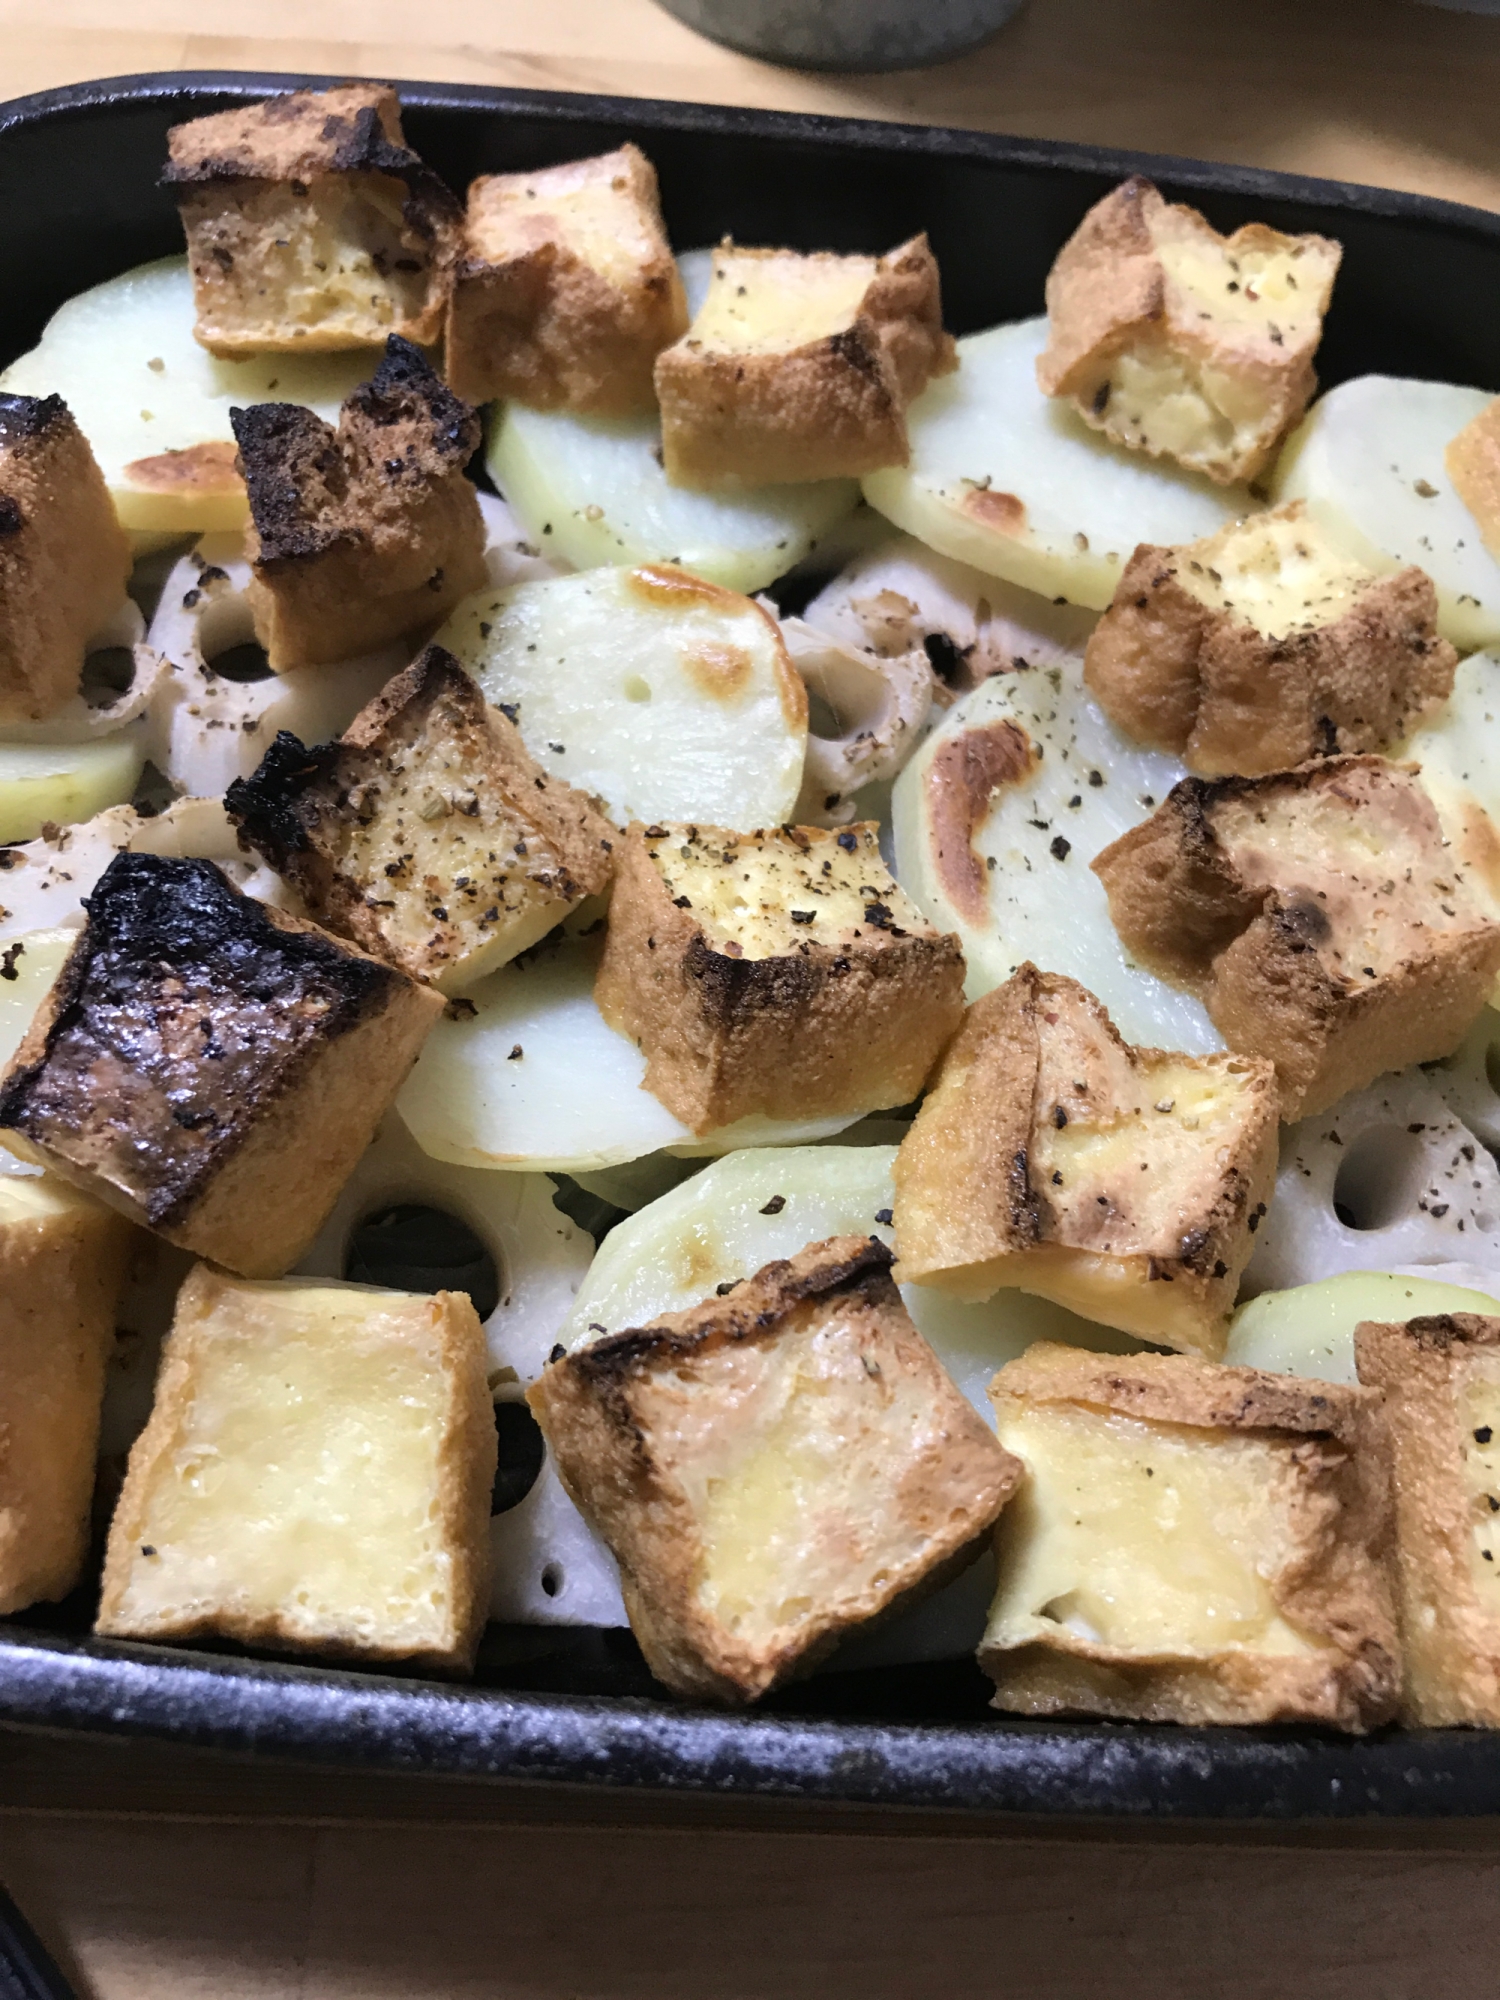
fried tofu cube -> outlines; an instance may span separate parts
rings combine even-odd
[[[86,646],[124,605],[132,561],[130,549],[89,444],[62,398],[0,394],[0,724],[47,719],[79,693]]]
[[[1181,780],[1154,814],[1102,851],[1091,865],[1105,886],[1116,930],[1127,949],[1163,978],[1198,994],[1230,1048],[1274,1062],[1286,1121],[1320,1112],[1383,1073],[1450,1055],[1485,1003],[1500,969],[1500,927],[1463,854],[1448,839],[1414,766],[1349,756],[1257,779]]]
[[[1222,483],[1253,479],[1265,469],[1316,390],[1313,361],[1342,253],[1338,243],[1316,235],[1287,235],[1261,224],[1245,225],[1226,239],[1189,206],[1168,204],[1150,182],[1133,176],[1093,208],[1057,257],[1046,284],[1049,342],[1036,365],[1044,393],[1068,399],[1087,422],[1119,445],[1166,457]]]
[[[688,316],[683,289],[662,220],[656,173],[646,156],[629,143],[610,153],[528,173],[480,176],[469,187],[463,243],[448,312],[444,368],[455,391],[477,404],[501,396],[535,408],[614,418],[654,410],[653,368],[657,354],[687,331]]]
[[[0,1615],[18,1612],[36,1602],[61,1599],[78,1583],[87,1556],[100,1412],[132,1231],[122,1218],[56,1178],[11,1175],[0,1176]]]
[[[150,1421],[135,1445],[109,1537],[97,1629],[102,1634],[163,1644],[218,1637],[261,1648],[368,1663],[403,1662],[439,1675],[471,1672],[488,1602],[489,1524],[497,1445],[483,1331],[466,1293],[426,1296],[334,1281],[243,1282],[199,1264],[184,1282],[163,1355]]]
[[[1445,467],[1460,499],[1475,518],[1485,547],[1500,560],[1500,398],[1493,400],[1445,447]]]
[[[729,489],[857,476],[909,460],[906,408],[931,379],[958,366],[954,342],[942,329],[939,272],[924,235],[879,258],[721,245],[715,254],[708,295],[685,335],[656,360],[655,384],[662,415],[664,464],[670,482],[689,487]]]
[[[1401,1720],[1417,1726],[1500,1726],[1500,1318],[1459,1314],[1416,1318],[1404,1323],[1360,1323],[1354,1334],[1358,1380],[1383,1393],[1382,1417],[1393,1464],[1397,1594],[1406,1660]]]
[[[1388,1571],[1391,1531],[1388,1463],[1371,1392],[1169,1355],[1106,1356],[1042,1341],[998,1372],[990,1388],[1001,1444],[1026,1465],[1026,1480],[995,1531],[1000,1581],[978,1657],[996,1687],[994,1707],[1027,1715],[1071,1714],[1187,1724],[1314,1723],[1359,1734],[1392,1719],[1400,1690],[1400,1651]]]
[[[224,801],[244,840],[296,887],[307,913],[326,928],[445,992],[458,992],[537,942],[585,898],[603,892],[611,877],[616,832],[573,787],[542,772],[509,719],[487,705],[476,683],[445,650],[432,645],[363,710],[339,740],[310,750],[282,731],[252,777],[232,784]]]
[[[1127,1045],[1096,998],[1078,983],[1027,965],[971,1007],[896,1158],[894,1216],[901,1277],[977,1301],[1012,1286],[1153,1342],[1218,1357],[1238,1285],[1274,1185],[1278,1131],[1276,1091],[1270,1063],[1226,1055],[1191,1056]]]
[[[814,1244],[690,1310],[663,1316],[647,1328],[612,1333],[553,1362],[527,1394],[567,1490],[615,1555],[631,1625],[655,1677],[683,1697],[741,1705],[810,1670],[847,1634],[935,1587],[972,1561],[1021,1475],[914,1328],[890,1275],[891,1252],[874,1238],[841,1237]]]
[[[1127,565],[1114,598],[1088,641],[1084,672],[1089,688],[1115,724],[1136,739],[1174,751],[1199,775],[1264,775],[1326,755],[1376,752],[1399,740],[1451,694],[1458,655],[1437,632],[1436,587],[1419,567],[1379,576],[1340,551],[1297,501],[1275,512],[1256,514],[1205,539],[1179,548],[1140,545]]]
[[[122,851],[110,864],[90,896],[88,922],[0,1083],[0,1139],[10,1150],[56,1172],[173,1243],[248,1277],[283,1274],[312,1241],[444,1006],[438,994],[304,921],[240,895],[213,863]]]
[[[616,847],[616,881],[595,996],[606,1022],[636,1041],[647,1057],[645,1087],[698,1134],[756,1113],[779,1120],[857,1114],[907,1103],[917,1095],[961,1016],[964,960],[956,938],[937,933],[895,883],[881,857],[874,822],[839,830],[790,826],[744,834],[705,826],[633,824]]]
[[[187,240],[197,316],[195,336],[213,355],[234,359],[275,351],[334,351],[381,345],[392,332],[426,345],[439,340],[460,232],[461,207],[449,189],[405,144],[396,92],[378,83],[351,82],[323,91],[300,91],[203,117],[172,129],[163,184],[175,192]]]
[[[258,637],[275,672],[341,661],[435,628],[461,599],[485,585],[484,528],[476,491],[464,473],[481,435],[476,414],[445,387],[418,349],[393,336],[376,375],[345,400],[336,431],[310,410],[291,404],[260,404],[230,411],[251,509],[246,552],[254,570],[249,595]]]

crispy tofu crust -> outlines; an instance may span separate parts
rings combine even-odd
[[[1500,1319],[1460,1313],[1396,1323],[1362,1323],[1353,1336],[1359,1380],[1384,1393],[1381,1420],[1389,1441],[1394,1471],[1397,1582],[1405,1655],[1402,1721],[1421,1726],[1500,1726],[1500,1591],[1491,1522],[1500,1511],[1500,1492],[1490,1455],[1496,1432],[1490,1424],[1476,1424],[1470,1396],[1500,1382]]]
[[[1485,547],[1500,559],[1500,398],[1496,398],[1449,443],[1445,452],[1445,466],[1461,501],[1475,517]]]
[[[230,412],[251,507],[246,550],[254,571],[250,599],[258,637],[275,672],[343,660],[434,628],[461,599],[486,583],[483,522],[475,490],[463,470],[480,441],[477,415],[447,389],[415,346],[393,336],[375,376],[345,400],[336,432],[311,411],[291,404],[262,404]]]
[[[1450,695],[1458,655],[1436,630],[1437,595],[1431,579],[1416,566],[1380,577],[1336,553],[1298,502],[1181,548],[1139,545],[1086,649],[1086,684],[1116,725],[1138,739],[1174,751],[1200,776],[1261,775],[1328,755],[1378,752],[1400,739]]]
[[[510,960],[551,930],[578,902],[607,888],[617,834],[579,792],[541,770],[507,717],[488,707],[474,679],[442,648],[431,646],[362,711],[339,741],[310,749],[282,731],[252,777],[232,784],[224,802],[245,843],[295,886],[309,915],[330,930],[445,992],[457,992]]]
[[[599,1340],[553,1362],[527,1394],[567,1489],[617,1557],[630,1622],[654,1675],[680,1696],[729,1704],[745,1704],[812,1668],[848,1633],[932,1590],[971,1561],[1021,1476],[912,1324],[889,1273],[890,1252],[875,1239],[845,1237],[814,1244],[694,1308]]]
[[[1121,1646],[1085,1636],[1059,1604],[1016,1617],[1025,1562],[1045,1524],[1049,1495],[1038,1493],[1036,1468],[996,1530],[1001,1585],[978,1661],[996,1684],[995,1707],[1030,1715],[1078,1714],[1181,1724],[1310,1722],[1362,1734],[1393,1718],[1400,1681],[1400,1653],[1387,1568],[1391,1541],[1389,1468],[1374,1395],[1362,1390],[1233,1368],[1181,1355],[1104,1356],[1043,1341],[1000,1371],[991,1387],[1001,1439],[1020,1435],[1026,1413],[1050,1407],[1075,1412],[1085,1429],[1106,1433],[1124,1418],[1148,1449],[1154,1426],[1163,1448],[1258,1440],[1267,1461],[1248,1469],[1268,1516],[1267,1543],[1255,1557],[1271,1617],[1290,1628],[1269,1643],[1189,1646],[1165,1631],[1159,1644]],[[1145,1528],[1169,1568],[1178,1525],[1202,1530],[1199,1560],[1246,1529],[1238,1507],[1244,1474],[1215,1496],[1216,1473],[1207,1469],[1208,1508],[1197,1510],[1192,1492],[1170,1484],[1163,1513],[1144,1516]],[[1113,1563],[1127,1516],[1121,1507],[1104,1536],[1104,1554]],[[1104,1589],[1123,1587],[1122,1572],[1111,1566]],[[1187,1589],[1203,1588],[1191,1569]],[[1170,1502],[1180,1494],[1184,1520]]]
[[[977,1300],[1014,1285],[1154,1342],[1217,1356],[1256,1228],[1273,1190],[1277,1156],[1277,1098],[1271,1064],[1228,1054],[1191,1057],[1127,1045],[1098,1001],[1079,983],[1026,966],[971,1007],[896,1158],[894,1212],[900,1276]]]
[[[333,351],[380,345],[392,332],[426,345],[439,339],[459,241],[461,210],[450,190],[404,143],[396,93],[386,85],[351,82],[323,92],[299,91],[173,127],[163,184],[175,191],[186,234],[197,310],[196,338],[216,356],[241,358],[268,351]]]
[[[608,931],[594,993],[607,1022],[636,1041],[648,1057],[645,1086],[699,1134],[755,1113],[782,1119],[865,1112],[905,1103],[917,1095],[962,1014],[963,955],[955,937],[938,934],[897,887],[881,859],[873,822],[840,830],[788,827],[745,834],[712,827],[633,825],[620,840]]]
[[[100,1413],[131,1234],[123,1218],[59,1181],[8,1176],[0,1181],[0,1613],[11,1614],[42,1600],[61,1599],[79,1582],[87,1553]]]
[[[199,1264],[180,1291],[147,1427],[136,1442],[110,1530],[96,1631],[160,1644],[219,1638],[258,1648],[370,1664],[399,1663],[445,1677],[470,1674],[487,1613],[490,1503],[498,1451],[483,1332],[468,1295],[446,1291],[427,1296],[318,1283],[246,1284]],[[313,1381],[276,1382],[278,1320],[327,1294],[349,1304],[350,1318],[321,1329],[306,1311],[298,1328],[303,1346],[321,1348]],[[305,1409],[285,1406],[278,1392],[312,1387],[337,1395],[339,1425],[312,1437]],[[292,1461],[307,1478],[300,1491],[270,1501],[254,1476],[268,1453],[273,1483]],[[195,1483],[184,1469],[205,1456],[217,1462],[218,1481]],[[329,1492],[324,1454],[338,1459],[337,1491]],[[411,1436],[412,1405],[420,1405],[426,1435]],[[372,1588],[358,1587],[361,1572],[378,1572]],[[403,1372],[392,1401],[390,1363]],[[287,1374],[307,1366],[305,1355],[292,1357]],[[413,1448],[431,1462],[413,1467]]]
[[[122,606],[131,569],[130,549],[89,444],[62,399],[0,394],[0,724],[46,719],[79,692],[86,644]]]
[[[285,1271],[312,1241],[444,1005],[438,994],[304,921],[241,896],[212,863],[125,852],[114,858],[90,897],[88,922],[0,1084],[0,1127],[11,1150],[41,1163],[170,1241],[249,1277],[271,1277]]]
[[[1055,260],[1046,287],[1050,342],[1036,364],[1043,392],[1069,399],[1084,419],[1120,445],[1167,457],[1223,483],[1256,478],[1316,391],[1313,361],[1342,251],[1337,243],[1316,235],[1290,236],[1256,223],[1223,237],[1193,208],[1166,203],[1154,185],[1137,175],[1095,205]]]
[[[1126,947],[1163,978],[1199,994],[1230,1048],[1274,1061],[1287,1122],[1318,1112],[1383,1073],[1450,1054],[1480,1011],[1500,970],[1500,927],[1467,881],[1466,861],[1448,842],[1415,766],[1341,757],[1258,779],[1182,780],[1152,816],[1105,849],[1091,864],[1107,890],[1113,921]]]
[[[454,391],[477,403],[503,396],[537,408],[616,418],[654,409],[653,368],[657,354],[687,331],[688,317],[683,291],[662,220],[656,170],[636,146],[628,144],[610,153],[528,173],[480,176],[470,184],[463,242],[448,311],[444,368]]]
[[[958,366],[953,340],[942,330],[939,272],[924,234],[877,259],[771,249],[745,250],[726,241],[716,254],[709,298],[682,339],[658,356],[654,382],[662,413],[664,462],[669,481],[694,488],[737,487],[854,477],[909,459],[905,409],[929,380]]]

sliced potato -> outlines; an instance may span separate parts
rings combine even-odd
[[[1438,1276],[1395,1275],[1383,1272],[1353,1271],[1284,1291],[1264,1293],[1240,1308],[1232,1320],[1223,1361],[1228,1364],[1349,1384],[1356,1383],[1352,1332],[1361,1321],[1396,1322],[1419,1316],[1465,1312],[1491,1315],[1500,1310],[1500,1271],[1491,1279],[1494,1289],[1487,1292]],[[1450,1267],[1437,1266],[1433,1271],[1444,1274]]]
[[[78,935],[76,929],[37,930],[8,940],[0,960],[0,1071],[7,1067],[30,1026],[40,1004],[47,995]]]
[[[908,411],[911,464],[870,474],[863,483],[866,500],[896,524],[943,554],[1041,594],[1101,610],[1109,604],[1125,562],[1139,542],[1174,544],[1202,538],[1255,507],[1245,487],[1223,486],[1108,443],[1063,402],[1046,397],[1037,385],[1034,362],[1046,343],[1047,320],[1036,318],[971,335],[959,342],[960,368],[931,385]]]
[[[895,782],[892,815],[898,880],[936,926],[960,935],[967,961],[970,1000],[1002,983],[1025,961],[1079,980],[1102,1000],[1127,1042],[1197,1054],[1223,1045],[1201,1004],[1129,961],[1114,931],[1104,890],[1088,864],[1103,847],[1150,813],[1185,770],[1172,756],[1134,744],[1119,733],[1085,693],[1076,655],[1047,668],[1034,667],[994,676],[953,707]],[[987,801],[964,793],[992,751],[994,784]]]
[[[89,819],[107,808],[130,800],[146,761],[141,731],[131,729],[118,736],[67,744],[0,743],[0,843],[26,842],[37,837],[48,823],[64,826]]]
[[[0,391],[38,396],[61,393],[88,438],[107,482],[123,527],[158,536],[231,529],[242,525],[248,512],[243,484],[232,471],[234,450],[229,407],[273,400],[303,404],[332,422],[347,394],[372,371],[369,353],[310,356],[271,355],[244,362],[216,360],[195,342],[192,285],[185,256],[140,266],[66,301],[48,322],[39,345],[0,374]],[[219,450],[153,466],[141,463],[212,444]]]
[[[532,754],[550,771],[603,801],[606,812],[622,826],[633,818],[695,821],[748,831],[789,820],[800,790],[807,737],[807,699],[772,618],[748,599],[676,569],[606,568],[470,597],[437,636],[477,678],[487,700],[511,714]]]
[[[598,954],[597,941],[562,938],[545,944],[474,986],[453,1017],[439,1019],[397,1101],[398,1111],[419,1143],[432,1157],[464,1166],[529,1171],[591,1172],[681,1144],[725,1152],[737,1146],[788,1144],[836,1132],[853,1119],[828,1118],[790,1125],[750,1118],[699,1141],[643,1085],[645,1059],[631,1041],[607,1026],[592,997]]]
[[[1430,574],[1438,591],[1438,629],[1464,651],[1500,641],[1500,565],[1484,546],[1477,521],[1456,494],[1443,462],[1447,445],[1492,399],[1481,390],[1373,375],[1343,383],[1321,398],[1286,444],[1271,481],[1276,503],[1300,498],[1352,556],[1383,573],[1414,563]]]

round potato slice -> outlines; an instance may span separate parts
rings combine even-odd
[[[807,697],[775,623],[760,607],[735,593],[674,568],[606,568],[469,597],[437,636],[475,676],[489,702],[511,715],[533,755],[552,773],[602,800],[608,814],[622,826],[632,819],[696,821],[749,832],[790,819],[800,790],[807,739]]]
[[[954,706],[895,782],[892,813],[897,877],[931,922],[960,936],[967,963],[967,993],[971,1001],[1004,981],[1025,961],[1079,980],[1104,1002],[1122,1035],[1133,1043],[1197,1053],[1223,1046],[1201,1003],[1130,962],[1112,925],[1105,891],[1088,864],[1109,843],[1146,816],[1185,772],[1172,756],[1143,748],[1121,735],[1085,693],[1077,657],[994,676]]]
[[[1500,1271],[1491,1277],[1461,1265],[1437,1266],[1419,1276],[1359,1270],[1283,1291],[1264,1293],[1239,1309],[1231,1324],[1223,1361],[1229,1364],[1347,1384],[1357,1382],[1352,1334],[1360,1321],[1397,1322],[1420,1316],[1463,1312],[1490,1315],[1500,1312]],[[1493,1290],[1471,1289],[1473,1280],[1488,1282]]]
[[[1500,641],[1500,565],[1485,547],[1475,519],[1454,490],[1444,465],[1446,445],[1493,399],[1480,390],[1378,375],[1345,382],[1320,399],[1286,445],[1272,478],[1277,504],[1299,498],[1356,559],[1383,573],[1414,564],[1427,571],[1437,588],[1439,630],[1464,651]]]
[[[369,353],[301,356],[270,354],[250,362],[214,359],[193,337],[194,304],[186,257],[173,257],[138,267],[66,301],[49,322],[38,345],[0,374],[0,389],[14,394],[63,396],[92,446],[124,527],[138,534],[175,535],[238,528],[248,515],[244,484],[235,471],[229,407],[275,400],[303,404],[333,422],[344,397],[373,371]]]
[[[1062,401],[1046,397],[1036,383],[1035,362],[1046,342],[1047,322],[1042,317],[992,329],[959,341],[960,368],[930,385],[909,411],[910,464],[866,476],[864,497],[894,523],[941,553],[1041,594],[1100,610],[1109,605],[1125,562],[1139,543],[1177,544],[1205,537],[1256,506],[1244,487],[1222,487],[1143,455],[1117,448],[1092,430]]]

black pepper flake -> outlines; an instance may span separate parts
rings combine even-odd
[[[24,954],[25,946],[23,942],[18,942],[5,948],[0,958],[0,977],[7,981],[15,981],[19,979],[19,974],[16,968],[16,960]]]
[[[1484,1425],[1475,1429],[1473,1433],[1474,1440],[1481,1445],[1486,1445],[1491,1442],[1493,1434],[1492,1426]]]
[[[523,1058],[523,1046],[517,1042],[512,1048],[506,1060],[513,1061]]]
[[[736,1287],[738,1280],[728,1280],[716,1286],[716,1295],[722,1297],[732,1292]]]
[[[141,1555],[148,1558],[157,1556],[157,1550],[154,1545],[141,1544]]]
[[[1053,858],[1060,862],[1065,861],[1071,850],[1071,843],[1065,836],[1057,835],[1050,843],[1050,852]]]
[[[549,1364],[554,1364],[564,1358],[566,1354],[566,1348],[559,1342],[553,1346],[549,1353]],[[594,1330],[604,1331],[600,1327]]]
[[[773,1196],[761,1208],[759,1212],[764,1215],[777,1215],[785,1208],[786,1200],[784,1196],[778,1194]]]
[[[802,925],[810,925],[816,920],[816,912],[811,910],[794,910],[788,912],[791,923]]]
[[[1060,1103],[1054,1106],[1053,1118],[1054,1126],[1058,1129],[1064,1129],[1068,1123],[1068,1115],[1065,1109]]]
[[[849,832],[841,832],[837,837],[837,845],[845,851],[851,853],[856,851],[858,844],[856,836]]]
[[[888,1207],[876,1211],[874,1219],[878,1225],[889,1226],[893,1225],[893,1210]]]
[[[1103,773],[1096,769],[1092,769],[1088,775],[1088,783],[1093,788],[1101,788],[1105,782]]]
[[[673,906],[682,909],[691,909],[692,905],[691,900],[685,895],[673,899]]]
[[[1432,1204],[1429,1213],[1435,1219],[1442,1219],[1449,1211],[1449,1203]]]
[[[501,713],[513,724],[518,723],[519,713],[519,703],[503,702],[497,704]]]

